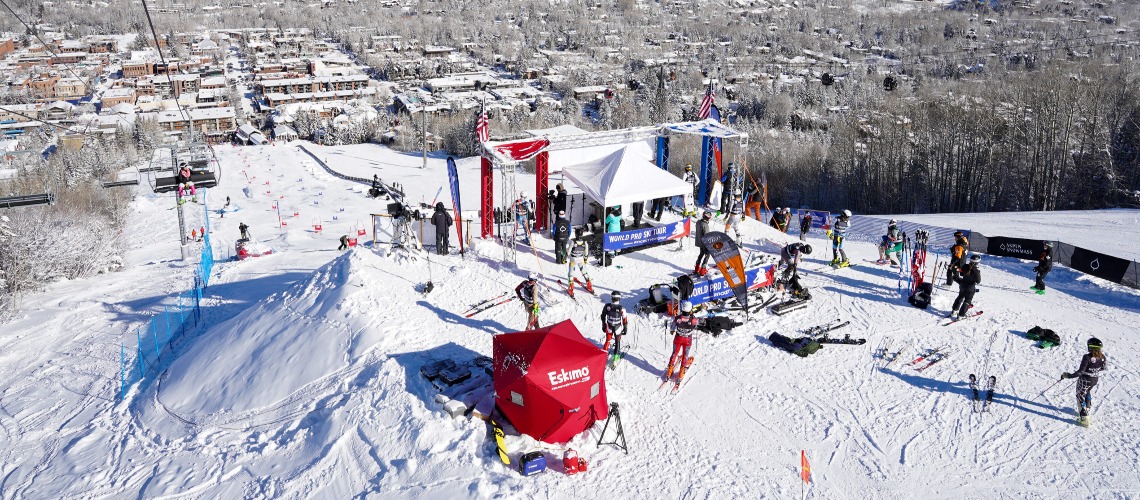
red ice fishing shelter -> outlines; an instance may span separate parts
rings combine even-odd
[[[597,422],[608,417],[608,407],[604,382],[606,358],[605,352],[583,337],[571,321],[567,320],[552,326],[535,330],[498,335],[493,340],[494,369],[493,376],[498,408],[519,432],[549,443],[565,443]]]

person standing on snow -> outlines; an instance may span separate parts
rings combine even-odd
[[[553,198],[553,211],[556,215],[560,212],[565,212],[567,209],[568,195],[567,191],[562,183],[558,183],[556,186],[556,192]]]
[[[762,223],[762,206],[761,193],[753,181],[746,186],[744,195],[745,201],[745,218],[750,216]]]
[[[431,223],[435,226],[436,232],[436,253],[440,255],[449,255],[449,229],[453,223],[452,217],[446,210],[442,202],[437,202],[434,213],[431,218]]]
[[[969,248],[969,243],[962,231],[954,231],[955,242],[950,249],[950,258],[947,267],[947,277],[946,286],[951,285],[960,274],[962,267],[966,265],[967,255]]]
[[[721,206],[718,212],[725,213],[729,210],[731,201],[734,195],[742,192],[741,186],[742,179],[734,162],[730,162],[727,167],[726,172],[721,180],[722,184],[722,189]]]
[[[848,259],[843,247],[845,237],[850,225],[850,219],[852,215],[849,210],[844,210],[833,225],[830,231],[830,236],[832,240],[833,252],[834,257],[831,263],[832,266],[844,266],[848,264]]]
[[[606,338],[603,349],[608,353],[614,337],[624,335],[628,332],[628,319],[626,316],[624,308],[620,303],[622,296],[620,292],[615,290],[611,294],[611,303],[604,305],[601,315],[602,329],[606,336]],[[619,337],[617,341],[615,353],[620,350],[621,342]]]
[[[1052,243],[1048,241],[1043,241],[1044,249],[1038,260],[1038,264],[1033,269],[1036,273],[1036,282],[1034,286],[1029,289],[1035,290],[1037,294],[1042,295],[1045,293],[1045,289],[1044,278],[1051,270],[1053,262],[1052,253]]]
[[[776,207],[771,218],[770,217],[769,225],[781,232],[786,232],[788,221],[787,217],[780,207]]]
[[[587,270],[589,251],[586,241],[582,238],[576,238],[569,252],[568,269],[567,274],[568,288],[571,295],[573,294],[574,285],[576,280],[573,274],[576,267],[585,281],[585,286],[588,292],[593,292],[592,282]]]
[[[706,264],[712,253],[705,247],[703,240],[703,236],[709,232],[709,223],[712,217],[711,210],[705,210],[702,215],[701,219],[697,222],[695,231],[696,245],[699,249],[699,253],[694,270],[693,274],[703,275],[707,273]]]
[[[249,240],[248,228],[250,227],[243,223],[242,221],[239,225],[239,229],[242,240]]]
[[[524,191],[514,203],[515,216],[516,222],[516,233],[520,228],[522,231],[522,237],[526,245],[531,245],[529,237],[530,230],[529,223],[531,216],[531,205]]]
[[[950,317],[953,321],[965,316],[968,309],[973,306],[972,300],[976,292],[976,287],[981,281],[979,265],[981,258],[977,253],[969,257],[969,261],[966,266],[961,268],[959,276],[955,277],[954,281],[959,284],[959,292],[952,306]]]
[[[527,324],[524,330],[531,330],[539,328],[539,323],[538,319],[539,311],[538,296],[539,292],[537,287],[538,273],[531,272],[526,280],[522,282],[516,287],[515,292],[523,306],[527,314]]]
[[[348,247],[349,249],[348,242],[348,235],[342,235],[339,239],[340,244],[337,249],[338,251],[342,251],[347,249]]]
[[[692,187],[692,193],[684,195],[685,212],[684,216],[695,216],[695,202],[698,188],[701,182],[699,176],[694,172],[691,164],[686,164],[684,168],[684,173],[682,177],[682,181],[689,183]]]
[[[567,261],[568,245],[571,231],[571,224],[564,210],[562,210],[557,213],[557,218],[554,225],[555,255],[557,264],[565,264]]]
[[[621,232],[622,217],[619,214],[619,207],[615,207],[608,210],[604,220],[605,228],[605,234]],[[602,266],[607,266],[611,263],[613,255],[612,252],[604,252],[603,257]],[[604,236],[599,240],[604,242]]]
[[[898,243],[902,241],[903,236],[898,227],[896,219],[890,219],[887,232],[882,238],[882,241],[879,247],[879,259],[875,262],[878,264],[885,264],[889,263],[892,267],[896,267],[900,264],[890,256],[895,252],[895,248]]]
[[[739,225],[744,215],[744,206],[743,197],[738,193],[730,206],[729,215],[726,221],[725,228],[726,234],[731,229],[736,237],[737,244],[741,245],[741,235]]]
[[[1061,379],[1079,378],[1076,386],[1077,408],[1079,416],[1078,421],[1083,425],[1088,426],[1088,419],[1092,406],[1092,392],[1098,382],[1100,373],[1106,368],[1106,358],[1102,351],[1103,343],[1095,337],[1087,341],[1088,353],[1083,356],[1078,370],[1073,373],[1066,372],[1062,374]]]
[[[800,231],[799,238],[802,242],[806,242],[807,235],[812,227],[813,219],[812,215],[810,211],[804,211],[800,221]]]
[[[673,350],[665,375],[664,380],[670,380],[675,369],[679,367],[678,383],[682,380],[687,370],[693,362],[693,357],[689,355],[693,340],[693,336],[701,325],[702,321],[693,315],[693,305],[689,300],[683,300],[680,305],[680,313],[674,319],[670,327],[670,333],[674,335]]]

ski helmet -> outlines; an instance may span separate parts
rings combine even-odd
[[[622,296],[620,291],[614,290],[611,294],[611,301],[614,303],[620,302]]]
[[[955,230],[954,235],[956,238],[960,238],[964,236],[964,233],[961,231],[956,231]]]
[[[898,221],[896,219],[892,219],[889,221],[889,225],[896,225]]]
[[[531,272],[528,276],[528,281],[532,282],[536,282],[538,279],[539,275],[535,272]]]
[[[783,210],[784,213],[790,213],[790,208],[788,207],[784,207]]]
[[[692,171],[693,169],[692,165],[690,164],[686,164],[684,168],[685,171]]]
[[[778,213],[782,211],[783,210],[779,207],[776,207],[774,211],[774,212]]]
[[[524,192],[523,192],[519,194],[520,199],[526,199],[527,197],[526,193]]]
[[[971,255],[969,259],[971,263],[976,263],[980,262],[981,258],[980,254],[976,254],[976,253]]]
[[[1043,241],[1043,245],[1045,249],[1051,249],[1052,247],[1053,246],[1051,241]]]
[[[564,210],[560,210],[558,213],[559,218],[560,217],[564,217],[566,216],[566,212]]]
[[[805,244],[802,248],[802,252],[806,255],[810,255],[812,252],[812,247],[809,245]]]
[[[850,211],[845,209],[843,212],[843,216],[847,217],[851,217],[852,215],[852,213]]]
[[[687,300],[683,300],[680,305],[680,309],[682,313],[687,314],[691,313],[693,309],[693,306],[691,302]]]
[[[1097,338],[1093,337],[1088,340],[1087,345],[1089,350],[1100,350],[1103,346],[1103,342]]]
[[[711,219],[712,215],[711,211],[707,210],[703,212],[702,217],[704,219]]]

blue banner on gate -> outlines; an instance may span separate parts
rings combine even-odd
[[[734,295],[723,276],[718,276],[711,278],[694,280],[694,289],[688,300],[695,306],[712,300],[728,299]],[[771,285],[774,277],[774,265],[768,265],[745,270],[747,288],[751,290],[758,287]]]
[[[613,233],[606,233],[603,242],[603,250],[608,252],[639,247],[679,239],[690,234],[690,219],[687,218],[681,221],[663,225]]]

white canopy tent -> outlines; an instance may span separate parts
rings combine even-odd
[[[624,205],[636,202],[691,193],[692,186],[659,167],[632,148],[625,147],[599,159],[562,168],[563,175],[581,189],[586,195],[604,206]]]

